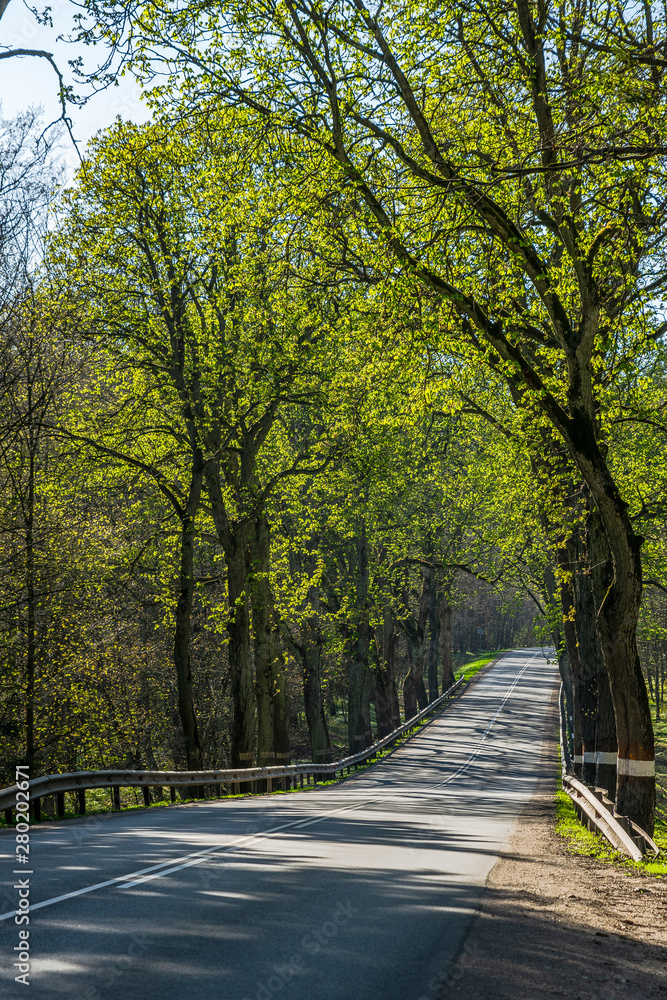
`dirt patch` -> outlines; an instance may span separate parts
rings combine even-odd
[[[507,847],[490,874],[482,908],[474,920],[462,950],[447,977],[439,1000],[540,1000],[562,996],[570,1000],[649,1000],[667,997],[667,881],[566,852],[566,842],[554,832],[554,797],[557,769],[557,746],[549,741],[543,749],[540,789],[528,804]]]

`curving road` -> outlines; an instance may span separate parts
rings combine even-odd
[[[548,712],[557,672],[537,648],[508,653],[447,711],[387,759],[336,786],[306,792],[191,805],[97,818],[34,830],[31,835],[30,996],[33,1000],[72,998],[79,1000],[300,1000],[434,1000],[478,906],[488,874],[537,780],[542,742],[555,717]],[[16,906],[12,833],[0,836],[3,879],[0,895],[0,982],[2,997],[24,996],[24,985],[14,982],[13,958],[19,930],[9,912]]]

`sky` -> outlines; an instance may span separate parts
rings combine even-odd
[[[73,27],[72,17],[76,9],[68,0],[49,0],[52,11],[53,28],[40,26],[21,0],[11,0],[0,22],[0,45],[4,48],[37,48],[52,52],[67,83],[75,84],[67,61],[82,55],[87,68],[93,69],[97,50],[57,40],[59,35],[68,33]],[[45,125],[59,117],[58,82],[56,74],[45,59],[29,57],[0,60],[0,97],[3,117],[10,118],[29,107],[42,107]],[[131,77],[124,77],[118,87],[113,87],[93,97],[84,108],[68,107],[75,137],[80,140],[82,153],[88,139],[100,129],[112,123],[117,115],[138,122],[145,121],[149,113],[141,98],[141,90]],[[63,140],[62,155],[69,175],[75,169],[78,159],[68,140]],[[38,9],[47,4],[45,0],[35,0]]]

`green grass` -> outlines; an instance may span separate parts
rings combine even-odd
[[[456,665],[454,669],[456,679],[463,675],[466,681],[469,681],[486,666],[506,650],[493,650],[491,651],[486,651],[473,659]],[[465,654],[469,656],[474,654]]]

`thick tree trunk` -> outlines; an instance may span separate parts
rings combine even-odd
[[[289,763],[289,726],[285,669],[282,653],[277,619],[270,583],[270,528],[265,515],[260,515],[253,522],[249,535],[249,546],[251,577],[252,625],[254,642],[255,684],[257,707],[257,759],[259,766],[285,765]]]
[[[408,640],[408,659],[410,666],[408,673],[404,680],[403,686],[404,716],[406,722],[417,714],[418,710],[417,703],[417,670],[414,662],[415,656],[415,649]]]
[[[352,561],[356,576],[355,622],[351,630],[348,642],[349,654],[348,681],[348,739],[350,754],[356,754],[373,742],[370,718],[371,676],[369,665],[369,656],[371,632],[368,616],[369,567],[366,534],[363,528],[356,541],[354,556]]]
[[[359,634],[352,644],[348,680],[348,738],[350,754],[356,754],[373,743],[370,717],[371,675],[368,666],[369,628],[362,625],[358,626]]]
[[[219,470],[215,463],[209,461],[206,467],[205,478],[217,535],[224,552],[227,566],[228,607],[227,630],[230,673],[230,689],[233,713],[230,740],[231,767],[247,768],[255,765],[255,695],[251,657],[249,599],[249,572],[246,534],[247,524],[234,524],[229,521],[222,491]]]
[[[183,731],[187,765],[187,770],[203,770],[203,758],[194,705],[190,650],[192,610],[195,586],[194,577],[194,542],[195,516],[199,503],[203,479],[203,463],[200,456],[194,462],[187,504],[181,520],[179,592],[175,618],[174,645],[174,660],[177,682],[179,714]]]
[[[424,656],[425,651],[424,644],[414,645],[408,641],[408,657],[410,664],[410,668],[403,685],[405,722],[410,719],[428,706],[428,700],[423,678]]]
[[[307,627],[309,632],[309,641],[298,647],[303,667],[303,686],[305,711],[311,746],[313,763],[326,763],[332,760],[332,751],[324,707],[321,674],[321,663],[322,645],[317,636],[317,627],[315,623],[314,629]]]
[[[255,690],[257,710],[257,766],[271,766],[276,765],[273,727],[274,695],[270,610],[268,592],[267,565],[268,559],[264,550],[268,548],[268,526],[263,518],[252,525],[249,548],[250,564],[250,583],[252,618],[252,631],[254,646]]]
[[[583,738],[584,782],[606,788],[612,800],[615,796],[617,747],[616,732],[609,682],[604,662],[596,621],[596,607],[591,570],[609,559],[605,536],[596,514],[589,516],[586,550],[580,545],[579,567],[574,579],[576,613],[575,622],[581,667],[582,703],[585,730]]]
[[[452,634],[451,627],[452,611],[447,595],[443,594],[440,599],[439,604],[440,628],[439,632],[441,667],[442,671],[442,691],[445,691],[454,684],[454,675],[452,659]]]
[[[428,619],[429,631],[428,660],[428,693],[429,703],[434,701],[439,697],[438,682],[438,664],[440,643],[439,638],[441,619],[438,613],[438,598],[435,574],[431,575],[429,594],[429,615]]]
[[[416,619],[402,623],[408,642],[408,659],[410,664],[409,675],[405,678],[403,687],[405,720],[407,721],[428,705],[423,676],[427,642],[426,637],[429,614],[432,570],[425,567],[422,571],[422,587],[419,600]],[[405,607],[408,607],[407,594],[404,599]]]
[[[243,537],[240,535],[231,539],[226,556],[228,580],[228,599],[229,613],[227,625],[229,658],[233,712],[231,738],[231,767],[247,768],[255,765],[255,695],[251,660],[247,556]]]
[[[597,622],[614,708],[618,746],[616,809],[619,814],[628,816],[649,833],[653,832],[655,815],[655,755],[653,730],[648,696],[637,649],[636,633],[642,590],[642,571],[640,553],[642,539],[635,534],[627,510],[594,439],[593,429],[583,416],[577,416],[573,426],[578,430],[574,454],[589,486],[606,538],[610,558],[602,566],[594,565],[593,582],[598,611]]]
[[[375,704],[378,738],[383,737],[400,725],[400,710],[395,673],[395,661],[397,642],[398,641],[392,609],[386,604],[383,610],[383,622],[375,631],[375,638],[377,654],[377,661],[374,671],[373,699]]]

